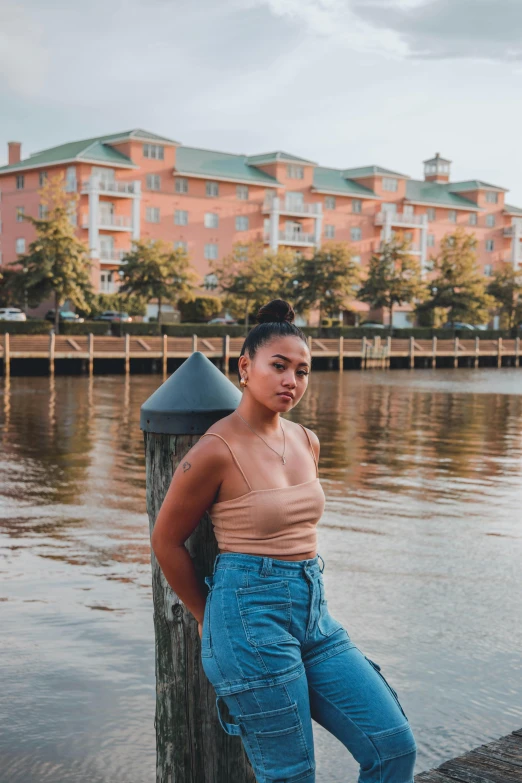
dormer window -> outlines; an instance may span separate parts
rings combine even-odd
[[[450,166],[451,162],[450,160],[441,158],[440,154],[436,153],[434,157],[425,161],[424,162],[424,175],[426,180],[436,182],[448,182],[450,177]]]
[[[294,164],[288,164],[286,167],[287,177],[290,179],[304,179],[304,170],[303,166]]]
[[[398,180],[395,178],[387,177],[383,177],[382,184],[382,189],[385,191],[396,192],[398,189]]]

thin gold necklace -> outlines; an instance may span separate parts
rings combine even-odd
[[[282,454],[280,454],[268,444],[264,438],[257,433],[239,413],[236,409],[235,412],[251,430],[255,434],[275,453],[279,456],[282,460],[283,465],[286,464],[285,455],[286,442],[285,438],[285,434],[280,418],[280,425],[283,435],[283,439],[284,445]]]

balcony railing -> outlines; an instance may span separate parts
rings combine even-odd
[[[128,251],[124,250],[107,250],[101,249],[99,255],[100,261],[121,264],[124,257]]]
[[[101,281],[100,286],[100,292],[103,293],[112,294],[117,293],[119,289],[119,285],[112,281]]]
[[[110,215],[102,215],[104,214],[98,216],[98,228],[103,229],[109,229],[132,230],[132,218],[128,216]],[[89,228],[89,218],[88,214],[83,214],[81,218],[81,226],[85,229]]]
[[[134,182],[122,182],[114,180],[108,180],[92,178],[82,182],[81,192],[84,193],[88,192],[93,184],[102,193],[126,195],[124,194],[132,195],[136,192]]]
[[[294,214],[316,216],[322,214],[322,203],[296,203],[286,199],[267,199],[263,205],[263,212],[265,213],[274,210],[278,211],[282,214]]]
[[[514,236],[518,234],[518,236],[522,237],[522,225],[511,225],[504,228],[503,233],[505,237],[510,237]]]
[[[404,213],[388,213],[380,211],[375,217],[375,225],[380,226],[384,224],[386,220],[392,225],[420,226],[427,222],[427,219],[425,215],[412,215]]]
[[[314,235],[297,231],[280,231],[278,234],[278,241],[280,244],[305,245],[315,245],[315,239]],[[265,232],[265,242],[270,242],[270,236],[269,232]]]

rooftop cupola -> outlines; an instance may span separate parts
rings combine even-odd
[[[442,158],[438,152],[437,152],[433,158],[424,161],[424,177],[426,181],[441,183],[445,183],[449,182],[450,176],[450,167],[451,161],[447,159]]]

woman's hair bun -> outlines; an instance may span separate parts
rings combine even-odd
[[[281,299],[275,299],[259,308],[257,315],[257,319],[258,323],[282,322],[286,321],[292,323],[295,317],[295,313],[290,303]]]

